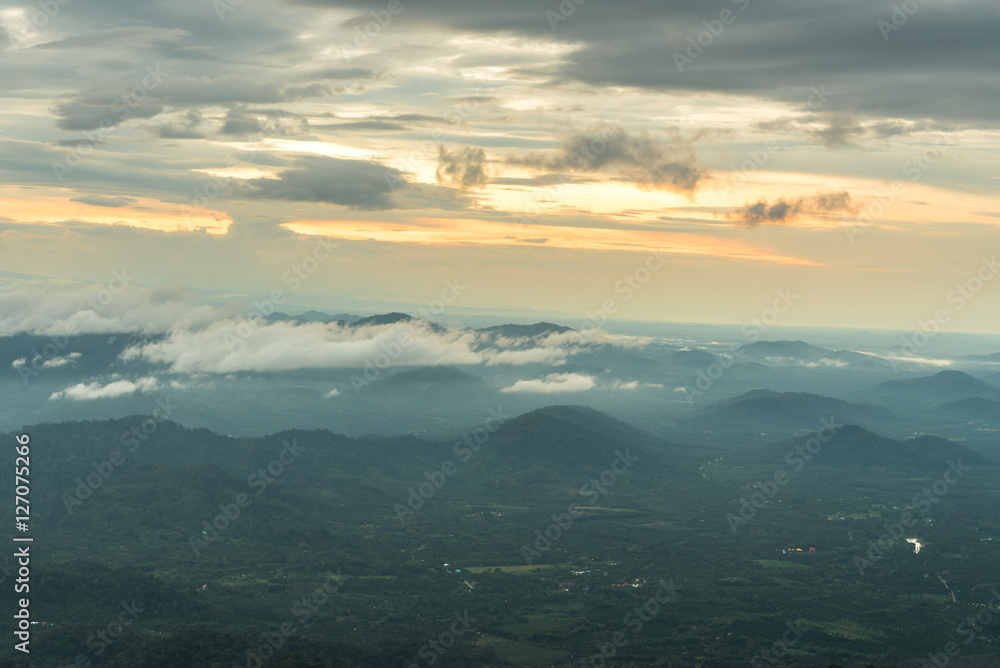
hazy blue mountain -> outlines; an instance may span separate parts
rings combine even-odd
[[[940,474],[948,467],[948,461],[957,462],[960,458],[962,465],[991,466],[996,464],[966,446],[940,437],[927,435],[905,440],[896,440],[882,436],[855,425],[845,425],[834,431],[818,431],[814,434],[794,438],[768,447],[767,451],[774,454],[792,452],[791,458],[799,455],[815,435],[827,439],[807,463],[811,467],[824,468],[853,469],[873,467],[886,467],[886,474],[908,475],[913,472]],[[812,450],[816,449],[814,440]]]
[[[525,325],[511,324],[506,324],[493,326],[477,329],[476,331],[489,334],[495,334],[510,338],[532,337],[556,333],[559,334],[576,330],[572,328],[548,322],[539,322],[532,324]]]
[[[1000,401],[991,400],[980,397],[970,397],[951,402],[942,406],[941,409],[953,415],[964,419],[1000,425]]]
[[[955,370],[945,370],[933,375],[905,380],[893,380],[884,382],[879,385],[878,389],[888,393],[899,394],[917,394],[941,398],[954,398],[972,396],[981,396],[994,397],[1000,395],[1000,387],[985,382],[964,372]]]
[[[700,411],[683,422],[684,427],[701,430],[766,431],[777,429],[788,430],[816,430],[820,419],[833,417],[839,423],[864,423],[875,424],[893,417],[892,411],[873,405],[853,403],[834,398],[806,393],[781,393],[769,390],[754,390],[740,396],[722,401]]]
[[[311,310],[295,315],[291,315],[280,312],[276,312],[269,315],[266,319],[275,322],[294,322],[307,323],[318,322],[325,323],[338,322],[346,324],[350,324],[361,319],[361,316],[345,313],[331,314],[315,310]]]

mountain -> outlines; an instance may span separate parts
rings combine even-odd
[[[767,390],[753,390],[743,395],[716,403],[682,422],[684,427],[701,431],[721,431],[725,430],[763,432],[778,430],[814,430],[818,425],[820,419],[833,417],[838,423],[876,423],[893,417],[892,412],[874,405],[852,403],[829,397],[806,393],[783,393]]]
[[[1000,425],[1000,401],[996,401],[979,397],[970,397],[948,403],[942,406],[942,410],[967,420],[983,422],[995,425]]]
[[[425,390],[437,385],[456,384],[462,385],[482,383],[483,379],[479,377],[465,372],[452,366],[434,366],[432,367],[423,367],[394,374],[384,379],[381,386],[388,387],[394,387],[417,388]]]
[[[784,358],[809,361],[817,361],[833,353],[831,350],[819,347],[800,341],[779,340],[781,341],[760,341],[746,345],[742,349],[743,355],[760,360],[766,360],[770,358]]]
[[[957,462],[960,458],[962,465],[981,466],[994,466],[992,462],[968,447],[936,436],[923,436],[906,440],[895,440],[876,434],[856,425],[844,425],[831,434],[822,432],[795,438],[766,447],[769,459],[794,453],[808,452],[810,441],[817,436],[828,439],[810,459],[807,467],[859,469],[873,467],[883,467],[894,473],[914,473],[939,474],[948,467],[948,461]],[[815,441],[812,441],[812,450],[816,449]]]
[[[932,397],[945,397],[956,398],[973,396],[1000,397],[1000,388],[985,382],[964,372],[955,370],[945,370],[933,375],[906,380],[894,380],[881,383],[877,389],[894,394],[923,394]]]
[[[47,377],[73,377],[97,373],[104,374],[121,370],[126,365],[119,357],[128,348],[161,340],[163,335],[147,335],[131,333],[113,334],[86,334],[71,336],[42,336],[27,334],[0,337],[0,366],[16,378],[20,376],[30,381],[41,374]]]
[[[269,315],[266,319],[273,322],[288,322],[311,323],[316,322],[325,323],[338,322],[342,324],[349,324],[361,319],[361,316],[346,313],[330,314],[314,310],[310,310],[300,314],[294,315],[290,315],[280,312],[276,312]]]
[[[610,416],[590,408],[579,406],[550,406],[524,414],[504,423],[469,460],[470,475],[462,477],[464,481],[490,489],[516,488],[527,484],[549,483],[578,486],[606,471],[621,454],[637,457],[638,466],[629,466],[634,473],[661,474],[670,472],[669,459],[653,437]]]
[[[665,363],[673,367],[688,369],[704,369],[719,361],[716,356],[704,350],[695,349],[693,350],[681,350],[672,353],[665,358]]]
[[[536,336],[552,334],[560,334],[576,330],[572,328],[547,322],[540,322],[527,325],[507,324],[499,325],[478,329],[476,331],[488,334],[494,334],[509,338],[535,337]]]
[[[1000,363],[1000,352],[986,355],[968,355],[963,357],[962,359],[993,363]]]
[[[783,341],[762,341],[750,344],[743,348],[743,354],[756,360],[779,364],[807,364],[819,366],[841,366],[886,367],[890,365],[887,361],[877,356],[853,351],[836,351],[816,346],[800,341]]]
[[[407,314],[396,312],[391,313],[375,315],[359,319],[351,324],[355,327],[362,327],[376,325],[382,325],[395,324],[399,322],[407,322],[415,319]]]

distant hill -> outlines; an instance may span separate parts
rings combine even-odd
[[[666,455],[650,435],[601,412],[582,406],[550,406],[521,415],[505,423],[469,461],[470,475],[462,479],[494,489],[513,488],[532,483],[554,483],[579,486],[589,479],[598,476],[610,466],[619,453],[628,449],[631,455],[640,458],[632,468],[635,473],[656,471],[661,475],[670,470]]]
[[[1000,395],[1000,388],[985,382],[964,372],[955,370],[945,370],[933,375],[906,380],[894,380],[881,383],[877,388],[885,392],[897,394],[924,394],[934,398],[954,398],[974,396],[996,397]]]
[[[417,386],[426,389],[435,385],[450,384],[469,384],[482,383],[483,379],[452,366],[445,366],[423,367],[394,374],[385,378],[382,383],[382,387],[402,387],[411,388]]]
[[[1000,352],[986,355],[972,355],[964,356],[962,359],[972,360],[985,362],[996,363],[1000,363]]]
[[[489,334],[494,334],[511,338],[533,337],[541,335],[546,335],[556,333],[560,334],[576,330],[572,328],[547,322],[540,322],[528,325],[506,324],[477,329],[476,331]]]
[[[743,354],[756,360],[774,363],[809,363],[817,365],[836,366],[888,367],[889,363],[878,356],[852,351],[836,351],[816,346],[800,341],[786,341],[762,341],[750,344],[743,348]]]
[[[678,368],[691,369],[706,368],[719,360],[716,356],[704,350],[695,349],[693,350],[682,350],[672,353],[665,358],[664,362],[670,366]]]
[[[832,353],[833,351],[806,343],[802,341],[795,341],[782,340],[778,341],[761,341],[745,345],[742,350],[743,354],[753,358],[764,359],[770,357],[783,357],[807,360],[818,360]]]
[[[308,323],[319,322],[324,323],[339,322],[345,324],[350,324],[361,319],[361,316],[346,313],[330,314],[314,310],[310,310],[300,314],[295,315],[291,315],[280,312],[273,313],[266,317],[267,320],[274,322],[293,322]]]
[[[700,430],[722,431],[726,430],[764,432],[776,430],[816,430],[820,419],[834,417],[838,423],[854,423],[861,422],[873,424],[893,417],[892,411],[869,404],[852,403],[829,397],[806,393],[783,393],[767,390],[754,390],[740,396],[720,402],[700,411],[681,423],[685,427]]]
[[[978,453],[963,445],[935,436],[923,436],[906,440],[895,440],[876,434],[856,425],[846,425],[836,431],[809,463],[808,467],[857,468],[884,467],[893,472],[907,472],[939,473],[948,467],[948,461],[961,460],[963,465],[992,466],[991,462]],[[805,445],[814,435],[794,438],[768,447],[769,456],[773,457],[780,453],[787,453]]]
[[[26,334],[19,334],[0,338],[0,367],[12,378],[19,378],[22,374],[30,380],[42,372],[47,377],[79,377],[85,374],[116,372],[126,365],[119,357],[127,348],[144,345],[164,339],[162,334],[148,335],[133,333],[108,333],[104,334],[85,334],[59,338]],[[141,364],[132,360],[131,368],[138,368]]]
[[[360,327],[375,325],[383,325],[394,324],[400,322],[407,322],[415,318],[407,314],[396,312],[391,313],[375,315],[359,319],[352,323],[353,326]]]
[[[950,402],[941,407],[943,411],[967,420],[984,422],[1000,426],[1000,402],[980,397],[971,397]]]

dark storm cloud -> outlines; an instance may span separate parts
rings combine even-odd
[[[452,185],[461,189],[480,188],[486,185],[488,178],[485,170],[486,158],[485,152],[482,148],[464,147],[451,152],[444,147],[440,145],[436,175],[437,182]]]
[[[853,212],[858,210],[859,204],[853,200],[847,191],[819,193],[813,196],[790,199],[783,198],[771,203],[763,199],[753,204],[748,204],[727,216],[747,226],[754,227],[764,224],[782,224],[790,222],[802,215],[813,213]]]
[[[620,127],[606,126],[566,137],[561,147],[555,154],[537,155],[511,159],[511,163],[552,171],[591,172],[606,169],[618,172],[623,179],[645,188],[670,190],[690,193],[705,175],[707,170],[699,168],[691,146],[685,142],[656,138],[644,133],[630,134]]]
[[[965,118],[995,124],[1000,88],[981,84],[993,76],[1000,62],[997,12],[990,2],[959,0],[942,5],[922,2],[912,14],[901,13],[895,0],[844,0],[835,4],[822,0],[748,0],[665,3],[637,0],[573,5],[572,13],[562,12],[564,20],[550,21],[545,12],[559,12],[560,2],[525,0],[422,0],[403,4],[403,10],[385,30],[409,30],[428,25],[451,30],[547,38],[580,44],[581,48],[567,55],[554,71],[554,79],[572,79],[602,86],[629,86],[666,91],[741,93],[805,105],[810,87],[824,84],[837,94],[828,102],[828,110],[905,118]],[[366,0],[290,0],[291,4],[356,9],[358,23],[372,20],[369,11],[380,7]],[[700,36],[703,46],[688,47],[706,28],[704,21],[712,22],[717,33]],[[675,52],[694,61],[680,68],[675,65]],[[725,9],[732,13],[728,26],[718,21]]]
[[[377,210],[397,208],[398,204],[392,197],[393,191],[406,187],[403,172],[370,161],[314,156],[303,156],[296,160],[295,166],[282,172],[279,179],[262,178],[246,180],[248,188],[244,194],[249,197],[308,202],[323,202],[366,210]]]

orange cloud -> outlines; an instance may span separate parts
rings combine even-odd
[[[207,210],[200,210],[151,198],[90,196],[73,190],[59,188],[43,189],[7,187],[0,189],[0,210],[5,218],[24,223],[58,224],[67,221],[109,225],[122,225],[162,231],[189,231],[204,229],[211,234],[224,235],[232,221],[228,219],[220,219],[218,213]],[[89,202],[118,200],[118,206],[99,205]],[[87,201],[73,201],[75,197]]]
[[[409,244],[453,246],[466,245],[530,245],[577,250],[648,252],[652,250],[669,254],[750,260],[789,265],[812,266],[826,266],[811,260],[777,254],[767,249],[749,245],[738,240],[716,238],[708,235],[680,234],[651,230],[631,230],[559,226],[533,224],[529,226],[474,219],[418,218],[407,224],[366,221],[322,220],[301,220],[285,223],[282,227],[301,234],[327,236],[349,240],[370,240]]]

